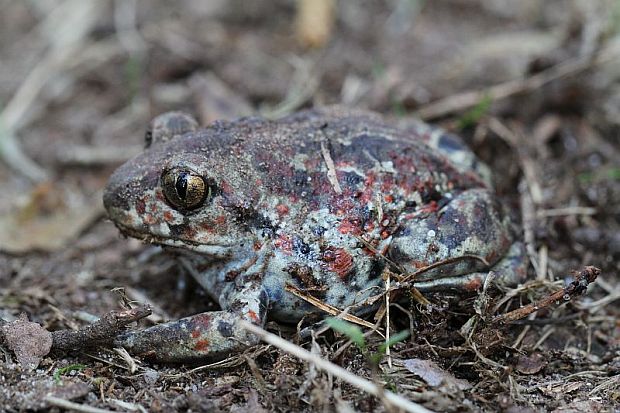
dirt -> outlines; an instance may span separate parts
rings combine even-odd
[[[392,308],[392,331],[410,329],[411,337],[394,345],[375,369],[369,355],[377,354],[382,338],[375,333],[366,335],[367,352],[350,343],[348,337],[305,321],[299,328],[312,327],[313,333],[298,336],[296,327],[268,323],[267,329],[429,409],[439,411],[620,411],[620,276],[620,9],[614,1],[391,1],[337,2],[331,11],[306,4],[313,18],[301,18],[295,1],[127,2],[0,2],[0,153],[0,317],[11,323],[23,314],[48,331],[81,328],[110,311],[124,308],[123,288],[128,299],[152,304],[155,313],[139,326],[217,308],[168,253],[120,236],[101,208],[101,191],[113,169],[141,149],[148,120],[165,110],[187,110],[205,122],[253,113],[275,117],[305,107],[334,103],[372,109],[402,120],[419,116],[460,134],[493,170],[498,192],[520,222],[531,260],[530,282],[519,288],[466,297],[438,294],[425,296],[433,305],[424,308],[409,299]],[[48,353],[34,369],[31,360],[22,365],[7,345],[0,347],[0,411],[63,411],[62,401],[114,411],[394,411],[391,406],[272,346],[262,344],[214,365],[158,365],[103,346]],[[471,343],[489,319],[557,291],[587,264],[601,268],[601,274],[582,296],[543,309],[502,329],[493,351],[482,353]]]

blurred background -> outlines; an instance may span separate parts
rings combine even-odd
[[[522,222],[535,279],[550,282],[563,279],[568,271],[589,263],[603,268],[603,274],[582,306],[603,320],[586,328],[589,342],[574,339],[577,347],[599,345],[599,357],[618,344],[617,308],[620,247],[620,2],[611,0],[440,0],[336,0],[86,1],[82,0],[0,1],[0,252],[0,315],[10,318],[24,310],[53,328],[67,325],[60,312],[84,308],[96,314],[116,307],[108,288],[137,282],[146,265],[137,258],[143,247],[136,241],[120,240],[116,229],[102,217],[101,192],[112,169],[143,149],[144,131],[151,117],[168,110],[184,110],[196,115],[202,124],[254,114],[275,118],[304,107],[337,103],[375,110],[399,121],[417,117],[461,134],[494,171],[498,190]],[[172,300],[163,307],[173,315],[189,311]],[[554,336],[565,344],[571,332]]]

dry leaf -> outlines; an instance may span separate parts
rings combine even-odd
[[[414,359],[408,359],[403,361],[403,364],[406,369],[422,378],[427,384],[434,387],[442,385],[455,385],[461,390],[466,390],[472,387],[468,381],[454,377],[451,373],[441,368],[434,362],[430,360]]]
[[[42,358],[48,354],[52,345],[52,334],[37,323],[30,322],[24,314],[19,319],[5,324],[0,327],[4,335],[4,341],[7,347],[14,353],[18,363],[26,369],[33,370],[38,366]]]
[[[520,356],[515,367],[520,373],[529,375],[538,373],[540,371],[548,364],[540,353],[536,353],[529,356]]]

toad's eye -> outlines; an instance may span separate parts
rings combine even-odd
[[[162,185],[164,196],[174,209],[185,210],[191,210],[200,207],[211,194],[211,189],[202,176],[190,170],[175,169],[164,171],[162,178]]]

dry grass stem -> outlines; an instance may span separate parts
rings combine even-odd
[[[44,33],[51,30],[50,25],[55,22],[57,23],[53,40],[47,53],[27,76],[0,115],[0,155],[7,164],[32,180],[37,182],[46,179],[48,174],[22,152],[15,135],[19,129],[25,125],[27,118],[40,103],[38,99],[41,91],[49,82],[71,59],[82,46],[85,38],[95,21],[104,2],[84,2],[80,0],[67,0],[51,12],[47,19],[42,22],[36,30]],[[63,20],[58,20],[61,15]]]
[[[391,294],[389,292],[391,278],[390,277],[390,273],[388,272],[385,278],[385,293],[384,291],[385,299],[385,306],[386,310],[385,315],[385,342],[389,344],[390,334],[390,298]],[[385,354],[387,358],[388,366],[392,369],[392,362],[390,346],[386,345]]]
[[[97,408],[86,405],[76,403],[60,398],[52,396],[47,396],[43,399],[51,405],[65,409],[78,412],[87,413],[115,413],[115,411],[105,409]]]
[[[517,79],[494,85],[483,90],[469,91],[446,97],[422,107],[417,113],[420,118],[425,120],[432,119],[468,109],[477,105],[484,99],[489,99],[494,102],[511,96],[520,93],[533,91],[552,81],[581,72],[597,65],[620,58],[617,48],[612,45],[604,48],[593,57],[589,56],[576,57],[565,61],[525,79]]]
[[[327,175],[328,179],[334,190],[337,194],[341,194],[342,190],[338,181],[337,177],[336,170],[333,160],[329,151],[324,141],[321,141],[321,150],[327,169]]]
[[[307,293],[290,284],[286,284],[285,290],[295,295],[299,298],[332,315],[362,326],[370,328],[376,328],[372,323],[350,314],[333,306],[327,304]]]
[[[304,349],[268,332],[261,328],[250,323],[240,320],[239,323],[241,327],[254,334],[264,341],[300,359],[310,363],[332,375],[367,393],[371,394],[377,397],[382,397],[395,407],[402,409],[407,412],[416,413],[431,413],[431,411],[398,395],[384,389],[380,389],[377,385],[372,382],[354,374],[331,362],[311,353]]]

